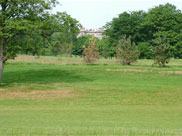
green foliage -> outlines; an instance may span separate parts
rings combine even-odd
[[[50,55],[56,56],[60,54],[62,50],[60,49],[62,49],[61,46],[60,42],[58,41],[52,41],[51,43],[51,47],[49,48],[47,52],[48,52],[49,56]]]
[[[58,26],[56,27],[51,27],[53,28],[48,31],[52,30],[54,31],[50,34],[52,35],[48,35],[47,42],[45,43],[47,48],[46,53],[49,55],[58,55],[67,54],[69,49],[72,49],[67,45],[72,45],[73,43],[76,39],[77,35],[79,32],[80,25],[78,21],[77,20],[73,18],[65,12],[58,12],[57,14],[53,15],[53,19],[52,23],[56,25],[54,26]]]
[[[178,41],[176,45],[172,48],[173,52],[175,58],[181,59],[182,57],[182,34],[181,32],[178,36]]]
[[[104,32],[112,45],[111,47],[117,45],[120,37],[121,37],[121,35],[131,36],[131,40],[136,43],[137,46],[141,43],[147,43],[152,46],[154,47],[153,40],[155,39],[155,35],[160,31],[161,32],[163,36],[165,36],[169,43],[172,50],[172,54],[173,54],[175,58],[181,58],[180,52],[179,49],[181,47],[179,41],[179,37],[181,34],[182,24],[181,26],[182,18],[182,14],[181,10],[179,10],[173,5],[168,3],[164,5],[160,5],[148,10],[148,12],[141,11],[133,12],[124,12],[120,14],[117,18],[113,18],[112,22],[107,23],[105,27],[106,28],[105,32]],[[148,57],[148,53],[144,54],[140,54],[143,55],[139,57],[146,58],[150,58],[150,54]],[[140,50],[142,49],[139,46]],[[145,55],[147,56],[142,56]]]
[[[158,34],[158,36],[155,40],[156,45],[157,45],[154,49],[154,59],[155,63],[153,64],[159,64],[159,65],[164,67],[168,62],[169,64],[169,61],[171,57],[170,44],[167,42],[165,37],[161,35],[160,31]]]
[[[55,55],[62,54],[66,52],[66,44],[69,44],[73,42],[76,38],[76,36],[79,32],[79,27],[80,25],[76,19],[70,18],[72,17],[65,12],[57,12],[56,14],[50,15],[44,15],[44,20],[41,20],[47,25],[42,25],[40,29],[41,31],[42,32],[38,35],[36,36],[40,37],[41,35],[42,39],[43,40],[39,40],[40,46],[39,45],[40,51],[43,50],[44,50],[44,54],[53,55]],[[36,45],[35,43],[34,46]],[[37,51],[39,51],[38,49]]]
[[[35,0],[37,1],[32,0],[22,1],[24,0],[14,1],[10,2],[10,1],[3,0],[0,4],[1,8],[1,17],[0,15],[1,21],[0,23],[1,27],[1,39],[3,39],[5,51],[4,54],[11,54],[7,52],[13,52],[14,55],[6,57],[5,56],[6,60],[10,58],[14,58],[18,52],[22,52],[28,54],[33,53],[31,54],[41,55],[45,54],[45,51],[52,50],[56,41],[60,42],[61,45],[67,44],[71,44],[75,40],[78,33],[79,33],[79,29],[80,25],[77,20],[72,18],[71,16],[64,12],[59,12],[55,14],[50,14],[49,12],[58,2],[55,0]],[[54,33],[58,33],[58,37],[54,37]],[[11,50],[9,49],[20,49],[18,50]],[[21,48],[16,48],[15,46],[19,47]],[[14,46],[13,48],[9,46]]]
[[[118,41],[122,35],[131,36],[132,41],[135,41],[137,43],[142,40],[141,37],[142,39],[140,32],[140,28],[141,24],[143,21],[145,14],[145,12],[143,11],[139,11],[135,12],[124,12],[117,17],[118,18],[113,18],[113,20],[111,22],[107,23],[105,27],[106,29],[104,33],[107,37],[108,35],[110,39],[113,44],[117,45]]]
[[[0,47],[4,49],[0,51],[3,52],[3,56],[0,56],[0,60],[4,59],[4,61],[5,61],[11,58],[14,58],[18,52],[22,49],[26,50],[26,47],[24,48],[24,44],[26,44],[26,46],[34,46],[31,44],[34,43],[38,42],[32,38],[30,42],[26,36],[28,35],[31,37],[34,36],[33,38],[37,37],[37,35],[42,36],[40,37],[45,36],[45,31],[47,32],[51,28],[54,26],[50,25],[55,23],[50,23],[50,14],[47,12],[53,7],[57,4],[57,0],[45,0],[47,1],[41,0],[25,0],[27,1],[21,0],[13,1],[1,0],[0,3],[0,9],[1,7],[0,16],[0,27],[1,25],[0,32],[1,43]],[[21,40],[23,36],[25,36],[23,39],[26,39],[25,40],[23,45]],[[33,48],[31,47],[27,47],[28,48]],[[48,19],[49,17],[49,21],[47,21]]]
[[[134,62],[136,62],[139,56],[139,53],[135,46],[135,42],[134,44],[131,40],[131,37],[126,38],[126,36],[122,36],[122,38],[119,42],[118,46],[116,48],[116,56],[118,60],[119,58],[120,63],[127,65],[129,65]]]
[[[137,47],[137,48],[140,53],[140,54],[139,58],[142,59],[152,59],[153,57],[153,50],[151,45],[147,42],[142,42],[138,44]]]
[[[98,46],[100,54],[100,55],[104,57],[104,58],[113,57],[115,53],[115,48],[112,46],[110,45],[112,45],[109,40],[108,38],[104,38],[98,41]]]
[[[22,36],[31,35],[39,35],[44,38],[46,38],[47,34],[51,34],[46,32],[50,30],[51,29],[49,28],[54,29],[56,25],[55,26],[53,22],[50,23],[50,16],[49,12],[58,2],[55,0],[4,0],[0,0],[0,86],[1,84],[2,75],[3,71],[5,62],[9,59],[13,59],[16,55],[22,49],[27,49],[22,47],[23,44],[20,43],[22,38]],[[30,41],[25,38],[26,39],[24,43],[26,43],[26,47],[28,45],[32,46],[32,43],[37,41],[36,40],[38,39]],[[42,46],[38,46],[40,47],[35,49],[41,49]]]
[[[173,49],[174,56],[175,58],[182,59],[182,41],[181,41],[177,42],[177,44],[175,46],[174,51]]]
[[[171,45],[174,45],[177,41],[177,36],[179,33],[182,27],[180,22],[182,21],[182,15],[180,10],[177,10],[175,6],[168,3],[164,5],[155,6],[157,7],[150,9],[143,23],[144,29],[147,29],[148,33],[147,35],[153,39],[154,37],[155,39],[155,34],[159,31],[165,36]]]

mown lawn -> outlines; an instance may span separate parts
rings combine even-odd
[[[44,64],[36,63],[14,62],[6,64],[3,79],[3,85],[0,89],[0,135],[5,136],[35,136],[39,135],[54,136],[88,135],[109,136],[113,135],[124,136],[182,136],[182,68],[181,61],[173,61],[176,63],[165,68],[146,66],[147,61],[145,59],[143,65],[136,64],[132,66],[122,66],[114,64],[95,64],[91,65],[79,64]]]

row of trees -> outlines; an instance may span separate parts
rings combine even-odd
[[[167,3],[169,4],[161,5],[157,6],[151,9],[147,12],[142,11],[126,12],[121,13],[118,17],[115,18],[110,22],[106,24],[104,33],[105,37],[101,40],[95,39],[95,41],[98,46],[99,54],[106,58],[115,56],[121,60],[123,64],[129,64],[139,58],[150,59],[154,59],[156,64],[163,66],[169,62],[170,57],[178,58],[182,58],[182,14],[181,10],[178,10],[174,5]],[[74,45],[72,53],[75,55],[83,55],[83,50],[82,46],[84,45],[88,46],[89,40],[92,36],[82,36],[77,39],[74,43]]]
[[[164,37],[168,43],[173,58],[182,58],[182,14],[181,10],[178,10],[174,5],[168,4],[164,4],[166,5],[160,5],[155,7],[151,9],[147,12],[142,11],[126,12],[121,13],[118,17],[114,18],[113,19],[112,21],[107,23],[105,27],[105,33],[104,31],[105,38],[101,40],[102,41],[97,40],[97,44],[99,49],[100,54],[104,57],[112,57],[116,55],[116,47],[120,41],[121,38],[124,34],[127,38],[131,36],[131,41],[135,43],[137,48],[138,49],[140,53],[139,58],[151,59],[154,58],[154,51],[156,46],[158,46],[157,42],[155,41],[159,38],[158,33],[160,32],[161,37]],[[81,55],[82,54],[82,50],[81,46],[84,44],[85,45],[89,38],[89,36],[85,36],[85,37],[78,38],[74,45],[74,47],[73,54],[77,55]]]
[[[102,56],[106,58],[116,56],[116,48],[122,36],[131,37],[131,41],[135,43],[137,48],[140,53],[139,58],[151,59],[154,58],[154,50],[157,45],[155,42],[158,36],[157,34],[159,31],[169,44],[172,57],[178,58],[182,58],[182,35],[181,31],[182,23],[182,14],[180,10],[177,10],[175,6],[170,4],[166,4],[164,5],[160,5],[156,7],[151,9],[147,12],[142,11],[128,12],[124,12],[110,22],[106,24],[104,33],[105,37],[101,40],[95,38],[96,44],[98,45],[99,53]],[[31,30],[31,34],[18,36],[16,34],[16,41],[10,40],[14,43],[16,42],[18,46],[13,46],[13,50],[17,50],[17,52],[25,54],[42,55],[57,55],[66,54],[67,56],[76,55],[82,56],[83,52],[83,45],[88,46],[88,40],[93,36],[84,36],[77,38],[78,33],[81,26],[77,20],[72,18],[71,16],[65,13],[58,13],[55,15],[51,15],[47,12],[42,19],[41,30],[39,33],[35,32]],[[36,31],[41,29],[36,27]],[[36,25],[40,23],[39,21]],[[12,56],[12,54],[8,56]],[[12,46],[9,47],[12,48]]]
[[[166,5],[160,5],[155,7],[151,9],[150,8],[148,12],[140,11],[128,12],[124,12],[110,22],[106,24],[105,29],[106,29],[104,33],[106,36],[110,46],[112,47],[116,47],[122,35],[126,35],[126,37],[131,37],[132,42],[134,42],[139,50],[140,52],[140,58],[145,58],[149,59],[153,58],[154,54],[154,47],[159,46],[156,42],[159,36],[158,35],[159,31],[161,36],[165,38],[168,43],[169,44],[172,55],[175,58],[182,58],[182,14],[181,10],[178,10],[174,5],[168,4],[164,4]],[[112,54],[115,54],[114,50]]]
[[[118,43],[118,44],[115,49],[116,50],[116,54],[115,56],[119,61],[120,64],[129,65],[134,62],[136,62],[140,55],[140,53],[136,46],[134,42],[132,42],[131,37],[126,37],[126,35],[125,35],[123,36],[122,36]],[[155,42],[157,46],[155,47],[154,48],[154,57],[153,55],[154,62],[153,66],[154,65],[156,64],[164,67],[171,57],[171,53],[169,44],[166,40],[166,38],[162,36],[160,32],[158,32],[158,36],[155,40],[154,42]],[[88,43],[88,47],[87,48],[84,44],[82,48],[83,52],[82,54],[85,63],[93,63],[100,57],[99,52],[99,50],[96,42],[96,38],[92,37],[87,43]]]

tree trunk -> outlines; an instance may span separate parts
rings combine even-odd
[[[2,76],[4,68],[4,64],[6,60],[5,59],[5,46],[6,42],[5,37],[5,30],[6,22],[5,24],[7,16],[6,12],[7,13],[7,11],[6,11],[8,6],[7,3],[9,1],[5,0],[4,1],[0,3],[1,9],[1,17],[0,24],[2,36],[0,38],[0,85],[1,87],[2,80]]]
[[[4,65],[3,61],[0,61],[0,87],[2,82],[2,77],[4,66]]]
[[[5,47],[4,43],[4,39],[2,37],[0,47],[0,85],[1,87],[2,80],[2,76],[4,68],[4,64],[5,60],[4,57],[5,59],[4,52]]]

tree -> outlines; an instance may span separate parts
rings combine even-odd
[[[167,63],[169,63],[170,58],[171,56],[170,45],[167,41],[165,37],[163,36],[162,35],[159,31],[157,35],[156,34],[157,38],[153,41],[156,43],[156,47],[154,49],[154,64],[157,64],[164,67]]]
[[[143,39],[143,38],[140,31],[140,27],[143,22],[144,18],[146,15],[147,14],[143,11],[137,11],[133,12],[124,12],[120,14],[119,15],[117,18],[113,18],[113,20],[111,22],[107,23],[105,27],[106,29],[104,33],[111,41],[116,47],[117,45],[119,40],[122,35],[131,36],[132,41],[135,41],[136,45],[139,41],[140,43]]]
[[[57,4],[57,0],[6,0],[0,0],[0,84],[1,86],[2,79],[2,75],[4,67],[5,62],[9,59],[15,57],[17,52],[20,51],[17,49],[21,49],[21,46],[18,44],[19,42],[17,37],[24,35],[28,35],[34,33],[40,33],[40,35],[42,31],[41,28],[44,27],[45,16],[49,15],[48,10],[49,10]]]
[[[178,41],[179,41],[178,36],[179,35],[182,28],[181,21],[182,23],[182,15],[181,10],[179,10],[173,5],[168,3],[166,4],[157,6],[149,10],[142,24],[143,31],[145,31],[145,39],[147,39],[147,43],[148,42],[152,43],[153,39],[155,39],[155,35],[160,31],[160,32],[166,39],[169,43],[171,48],[173,49],[173,54],[175,54],[175,48]]]
[[[98,46],[97,48],[96,40],[93,38],[89,40],[89,44],[88,47],[83,46],[83,51],[84,49],[83,53],[84,57],[84,62],[87,63],[94,63],[99,57]]]
[[[116,48],[116,58],[119,59],[120,63],[127,65],[129,65],[134,62],[136,62],[139,56],[139,52],[137,50],[135,46],[135,43],[131,41],[131,37],[126,38],[126,36],[122,36],[121,40],[119,40],[119,43]]]

